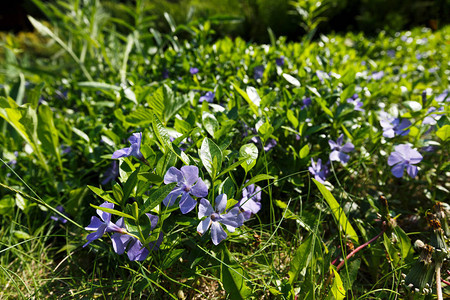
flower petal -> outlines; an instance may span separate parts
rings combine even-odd
[[[192,198],[189,194],[190,193],[186,193],[182,195],[179,205],[180,207],[180,212],[181,210],[182,214],[185,214],[189,212],[194,209],[197,204],[197,201]]]
[[[132,151],[131,147],[127,147],[119,150],[116,150],[113,154],[111,158],[114,159],[120,158],[122,157],[126,157],[130,156]]]
[[[212,222],[211,227],[211,238],[214,245],[218,245],[222,240],[226,239],[227,235],[227,234],[222,227],[218,222]]]
[[[402,163],[395,165],[391,170],[392,173],[395,177],[399,178],[403,177],[403,172],[405,165]]]
[[[153,230],[156,226],[159,220],[159,217],[155,215],[149,214],[151,213],[146,213],[146,214],[150,221],[151,227],[150,229]]]
[[[335,150],[331,152],[329,156],[329,159],[332,161],[340,161],[340,155],[339,157],[340,152],[337,150]]]
[[[97,217],[92,215],[90,224],[86,227],[84,228],[87,230],[98,230],[98,228],[102,225],[106,225]]]
[[[179,195],[180,195],[184,192],[182,188],[181,187],[177,187],[171,191],[166,197],[163,201],[164,205],[167,206],[172,206],[175,202]]]
[[[216,212],[221,213],[226,209],[227,201],[227,195],[225,194],[221,194],[217,196],[215,200],[215,208]]]
[[[183,180],[183,175],[181,171],[174,167],[170,167],[168,171],[166,173],[164,177],[164,183],[167,184],[174,182],[181,183]]]
[[[206,216],[210,216],[214,211],[209,201],[203,198],[200,200],[198,212],[198,218],[201,219]]]
[[[235,227],[239,227],[243,224],[244,220],[244,218],[238,207],[235,207],[231,209],[227,214],[221,215],[220,222],[221,223],[225,225],[227,225]]]
[[[115,252],[120,255],[124,253],[126,246],[130,241],[132,239],[130,235],[118,233],[114,233],[111,237],[113,247]]]
[[[392,152],[388,158],[388,165],[391,166],[395,165],[396,164],[404,161],[404,159],[400,153],[398,152]]]
[[[111,218],[111,214],[98,209],[96,211],[97,213],[101,218],[104,222],[109,223]],[[114,208],[114,204],[113,203],[105,202],[99,206],[102,207],[112,209]]]
[[[328,142],[332,150],[336,149],[334,148],[339,148],[339,145],[335,142],[333,140],[329,140]]]
[[[407,165],[407,167],[406,167],[408,175],[412,178],[415,178],[417,176],[418,172],[418,168],[415,166],[411,165]]]
[[[193,186],[192,187],[190,193],[195,196],[198,197],[206,197],[208,194],[208,189],[206,185],[201,178],[198,178],[198,179],[197,183]]]
[[[184,178],[184,180],[183,182],[190,187],[192,187],[197,181],[199,177],[199,175],[198,177],[199,172],[198,168],[195,166],[184,166],[182,167],[181,168],[181,172]]]
[[[341,151],[346,152],[351,152],[355,150],[353,149],[355,149],[353,144],[351,142],[347,142],[343,147],[342,145]]]
[[[127,254],[130,261],[141,261],[145,260],[149,253],[149,250],[143,246],[141,242],[139,240],[135,239],[135,241],[129,248]]]
[[[211,222],[212,222],[210,217],[209,217],[205,219],[201,221],[200,221],[197,227],[197,232],[201,235],[202,235],[207,231],[211,224]]]

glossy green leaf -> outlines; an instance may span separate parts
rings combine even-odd
[[[241,146],[240,151],[239,149],[240,158],[246,159],[245,160],[241,165],[247,174],[255,165],[258,157],[258,149],[255,144],[251,143]]]
[[[135,220],[135,218],[131,215],[124,213],[123,212],[108,208],[98,206],[91,204],[89,205],[94,208],[108,213],[122,217],[131,219]]]
[[[215,179],[218,171],[222,164],[222,151],[213,141],[208,138],[204,138],[201,147],[199,151],[199,155],[204,167],[213,179]]]

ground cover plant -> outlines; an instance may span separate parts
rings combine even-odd
[[[383,32],[371,39],[355,34],[308,37],[297,43],[272,35],[270,45],[250,44],[238,38],[214,40],[210,21],[177,26],[169,14],[165,15],[172,33],[159,33],[139,0],[135,7],[119,6],[134,22],[126,23],[112,16],[99,1],[59,2],[57,6],[35,1],[51,22],[30,19],[37,32],[26,37],[2,36],[0,116],[1,133],[0,248],[2,298],[111,298],[252,299],[346,299],[443,298],[449,295],[448,238],[449,200],[449,54],[450,26],[436,31],[421,28],[388,36]]]

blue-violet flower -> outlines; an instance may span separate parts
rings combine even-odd
[[[347,163],[350,157],[349,155],[345,154],[345,153],[354,151],[354,146],[351,142],[347,142],[345,145],[341,145],[343,144],[343,134],[341,134],[335,143],[333,140],[329,140],[328,142],[330,146],[332,151],[329,156],[329,157],[331,161],[339,161],[345,164]]]
[[[199,220],[205,217],[207,217],[199,223],[197,227],[197,232],[202,236],[211,226],[211,238],[214,245],[217,245],[228,236],[221,224],[225,225],[229,232],[234,232],[236,228],[242,225],[245,220],[238,207],[231,208],[227,213],[223,214],[226,208],[227,202],[227,194],[219,194],[215,200],[215,211],[209,201],[203,198],[200,199],[198,215]]]
[[[406,168],[408,175],[412,178],[416,177],[418,171],[417,166],[413,166],[420,162],[423,158],[421,154],[417,150],[412,148],[409,144],[403,144],[395,146],[395,151],[391,153],[388,159],[388,166],[395,166],[390,170],[395,177],[400,178],[403,176],[404,170]]]
[[[124,157],[134,156],[140,160],[145,159],[140,151],[141,142],[142,138],[142,133],[134,133],[128,140],[131,144],[131,146],[129,147],[118,150],[115,151],[112,156],[113,159]]]
[[[206,197],[208,194],[208,189],[206,185],[198,175],[199,171],[196,166],[184,166],[179,170],[174,167],[169,168],[164,177],[164,183],[167,184],[176,182],[177,186],[173,189],[163,201],[165,206],[172,206],[177,198],[181,195],[181,199],[179,204],[181,212],[185,214],[191,211],[197,205],[197,201],[192,198],[191,195],[198,197]]]

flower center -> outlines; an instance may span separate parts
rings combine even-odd
[[[190,192],[191,188],[191,187],[187,185],[184,187],[184,191],[186,192]]]
[[[220,215],[216,213],[212,213],[214,214],[211,214],[211,220],[214,221],[218,220],[220,217]]]

